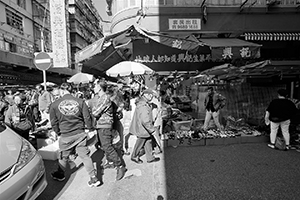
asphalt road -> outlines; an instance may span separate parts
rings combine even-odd
[[[89,188],[86,184],[88,180],[87,175],[78,158],[75,162],[78,167],[68,172],[67,180],[63,182],[53,181],[50,176],[50,172],[56,167],[54,161],[45,161],[48,181],[48,186],[37,200],[45,200],[55,199],[64,200],[84,199],[119,200],[152,200],[156,199],[163,200],[236,200],[250,199],[257,200],[287,200],[300,199],[300,153],[293,150],[287,151],[282,151],[270,149],[263,143],[250,144],[241,144],[218,146],[169,147],[165,149],[164,154],[160,156],[162,160],[158,163],[153,164],[143,163],[141,166],[130,161],[129,156],[124,157],[128,170],[127,177],[120,181],[115,181],[116,170],[112,169],[105,170],[101,177],[104,184],[97,188]],[[93,152],[92,159],[98,163],[96,167],[100,169],[101,152]]]
[[[256,200],[287,200],[300,199],[300,192],[299,188],[300,182],[300,154],[294,150],[288,151],[282,151],[270,149],[263,143],[257,144],[240,144],[224,146],[211,146],[167,148],[165,151],[165,164],[167,192],[167,199],[172,200],[229,200],[247,200],[251,199]]]

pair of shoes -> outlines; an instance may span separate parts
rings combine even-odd
[[[55,180],[60,181],[64,181],[65,180],[65,176],[63,171],[56,170],[58,171],[55,171],[51,173],[51,177]]]
[[[112,162],[108,162],[108,161],[103,165],[103,169],[113,169],[114,167],[114,163]]]
[[[91,187],[96,187],[100,185],[101,183],[96,176],[92,176],[94,177],[90,177],[90,181],[88,181],[88,186]]]
[[[268,147],[274,149],[275,149],[275,145],[270,143],[269,145],[268,143]]]
[[[156,162],[160,161],[160,158],[157,157],[153,157],[155,158],[149,161],[146,162],[148,163]]]
[[[117,168],[117,172],[116,179],[117,181],[122,179],[124,176],[127,170],[124,166],[120,166],[118,167]]]
[[[131,158],[132,161],[138,164],[142,164],[144,162],[139,158]]]

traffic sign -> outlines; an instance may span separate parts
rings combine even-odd
[[[36,67],[40,70],[47,70],[51,67],[52,63],[52,60],[49,54],[45,52],[40,52],[36,54],[34,59],[34,63]]]

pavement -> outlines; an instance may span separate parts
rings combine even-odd
[[[53,181],[49,173],[56,169],[56,161],[43,160],[45,163],[48,185],[44,192],[36,199],[41,200],[100,200],[208,200],[284,200],[296,200],[300,199],[300,154],[296,150],[282,151],[271,149],[264,143],[250,143],[248,144],[240,144],[213,146],[193,146],[165,147],[163,154],[157,155],[162,159],[158,162],[154,163],[147,163],[144,156],[142,159],[144,164],[137,164],[131,161],[129,156],[123,157],[128,170],[124,178],[119,181],[115,181],[116,173],[116,169],[107,169],[103,171],[101,167],[101,163],[103,158],[103,153],[91,145],[91,156],[96,168],[98,172],[98,177],[102,182],[101,186],[93,188],[88,187],[87,183],[89,178],[79,158],[74,161],[72,170],[68,170],[66,180],[62,182]],[[136,138],[131,136],[129,142],[131,152]],[[128,131],[128,121],[124,121],[125,132]]]

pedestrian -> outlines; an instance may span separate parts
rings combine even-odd
[[[219,118],[220,110],[225,106],[226,102],[226,98],[220,94],[215,91],[213,87],[209,86],[207,90],[207,96],[205,97],[204,104],[206,111],[205,119],[203,129],[206,131],[208,129],[209,123],[212,117],[216,126],[217,126],[220,131],[223,131],[223,128],[219,121]]]
[[[43,85],[38,85],[36,88],[38,92],[39,95],[38,100],[38,104],[42,122],[47,121],[49,122],[49,112],[50,104],[52,103],[52,99],[51,94],[49,91],[45,90]]]
[[[278,93],[278,98],[271,101],[266,110],[265,118],[265,122],[268,126],[270,124],[271,133],[270,134],[270,142],[268,145],[268,147],[275,149],[275,141],[276,139],[279,126],[281,127],[282,134],[286,144],[286,149],[287,151],[290,147],[290,136],[289,131],[290,121],[292,117],[296,114],[297,110],[295,105],[291,100],[287,99],[287,91],[284,89],[280,89],[276,92]]]
[[[112,130],[113,120],[113,111],[112,102],[109,95],[107,93],[107,85],[105,81],[101,80],[95,82],[95,91],[98,91],[98,98],[96,103],[93,99],[94,104],[91,109],[92,109],[92,113],[95,119],[96,119],[96,123],[97,135],[100,140],[101,147],[104,151],[106,157],[108,161],[113,162],[114,166],[117,170],[116,180],[121,180],[124,176],[127,170],[125,167],[125,163],[122,160],[121,156],[117,152],[113,144],[113,139],[115,135]]]
[[[97,173],[94,167],[92,160],[89,155],[90,151],[87,145],[87,135],[85,129],[92,131],[92,121],[90,113],[86,104],[83,100],[75,97],[70,94],[72,90],[72,86],[68,83],[63,83],[61,86],[61,97],[52,103],[50,107],[50,114],[51,124],[53,131],[59,136],[59,143],[60,155],[58,161],[58,169],[50,174],[54,180],[63,181],[65,178],[65,171],[70,157],[78,155],[82,160],[85,168],[90,178],[88,182],[88,187],[95,187],[100,185],[100,182],[97,177]]]
[[[26,97],[24,96],[17,95],[13,97],[14,103],[13,105],[10,105],[5,115],[5,123],[14,130],[14,131],[27,140],[29,140],[29,132],[33,125],[32,121],[30,120],[30,116],[32,115],[28,106],[24,102],[26,101]]]
[[[5,114],[8,108],[9,104],[4,98],[4,94],[1,90],[0,92],[0,122],[4,122],[5,116]]]
[[[140,159],[140,153],[144,150],[146,155],[146,159],[148,163],[156,162],[160,160],[160,158],[156,157],[153,156],[152,151],[152,138],[151,136],[157,131],[154,127],[154,123],[152,113],[152,109],[150,103],[152,101],[154,93],[151,89],[147,89],[142,92],[142,96],[137,100],[137,104],[134,112],[132,120],[130,125],[129,132],[137,136],[137,138],[133,151],[131,155],[131,160],[136,163],[140,164],[144,162]]]

